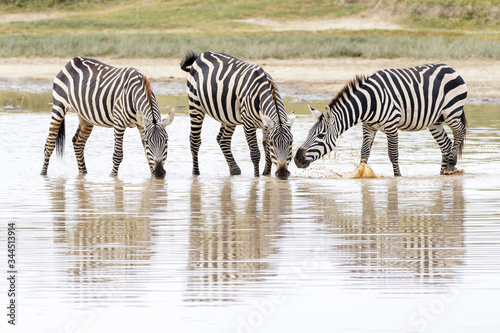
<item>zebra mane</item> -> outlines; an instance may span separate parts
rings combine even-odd
[[[275,83],[271,80],[270,79],[271,93],[272,97],[275,107],[278,116],[278,120],[280,124],[280,127],[282,124],[281,119],[279,115],[279,110],[276,95],[276,88],[277,90]]]
[[[149,103],[149,104],[153,109],[153,97],[149,79],[144,75],[143,74],[141,79],[144,86]],[[152,116],[152,120],[153,124],[157,124],[158,121],[156,120],[154,111],[153,110]]]
[[[350,90],[354,90],[358,87],[366,83],[369,77],[365,75],[356,75],[353,79],[344,86],[340,91],[331,101],[328,105],[328,107],[333,108],[333,107],[337,102],[341,101],[345,98],[350,94]]]
[[[151,90],[150,83],[149,79],[144,75],[142,75],[142,81],[145,87],[147,94],[147,95],[150,105],[153,105],[153,99]]]

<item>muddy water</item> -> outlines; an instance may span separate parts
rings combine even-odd
[[[51,159],[48,177],[39,177],[50,116],[30,104],[16,105],[16,96],[9,96],[14,100],[0,110],[0,157],[0,203],[2,256],[6,257],[6,222],[17,223],[18,298],[18,332],[107,332],[111,331],[226,332],[499,332],[498,310],[500,293],[500,111],[497,106],[470,106],[468,116],[470,128],[462,161],[463,175],[439,177],[440,151],[428,132],[402,133],[400,141],[401,178],[393,178],[383,133],[377,136],[369,164],[379,177],[374,179],[349,179],[358,162],[362,128],[354,128],[343,135],[335,152],[303,171],[291,166],[292,177],[287,181],[252,177],[252,167],[241,127],[236,130],[233,144],[235,156],[244,174],[229,178],[227,167],[215,140],[219,124],[207,118],[203,130],[199,177],[192,177],[188,138],[189,120],[185,110],[180,109],[173,124],[167,128],[170,138],[166,180],[151,180],[137,130],[126,130],[124,158],[117,178],[109,178],[113,143],[111,129],[95,128],[85,150],[89,174],[80,178],[69,139],[64,159]],[[295,149],[305,137],[313,119],[300,113],[294,125]],[[177,104],[185,105],[185,96],[166,96],[161,104],[168,108]],[[71,138],[78,124],[75,114],[67,115],[67,138]],[[7,303],[7,286],[4,278],[0,284],[3,303]],[[303,104],[286,105],[299,113],[306,110]],[[3,314],[2,327],[8,327]],[[49,102],[42,100],[40,109]]]

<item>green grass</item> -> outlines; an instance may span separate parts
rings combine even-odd
[[[94,8],[100,5],[108,5],[112,3],[116,3],[116,1],[110,0],[2,0],[0,3],[0,8],[7,11],[12,12],[18,12],[22,11],[26,12],[41,11],[45,11],[48,9],[73,10],[85,8],[85,9]]]
[[[238,20],[252,18],[263,18],[280,21],[307,20],[319,18],[332,19],[358,13],[374,5],[373,1],[365,0],[336,1],[328,0],[289,0],[285,1],[267,0],[254,1],[242,0],[180,0],[162,1],[158,0],[148,1],[89,0],[85,1],[67,0],[3,0],[0,5],[1,12],[30,13],[36,12],[61,13],[61,17],[31,22],[11,22],[7,24],[0,24],[0,33],[16,33],[41,32],[45,33],[64,32],[100,31],[117,32],[127,31],[164,33],[173,30],[177,32],[181,30],[187,33],[227,33],[233,31],[253,31],[262,27],[234,22]],[[396,14],[401,18],[400,23],[409,28],[469,30],[497,30],[500,25],[500,0],[405,0],[401,1],[383,0],[378,2],[379,12]]]
[[[52,92],[36,93],[22,93],[15,91],[0,91],[0,111],[22,111],[27,110],[37,112],[41,111],[45,112],[51,109],[51,105],[48,104],[52,102]]]
[[[0,5],[0,11],[27,15],[39,12],[52,13],[54,17],[23,22],[2,22],[0,17],[0,57],[19,56],[47,56],[72,57],[76,55],[126,57],[181,57],[187,49],[192,49],[199,52],[207,50],[225,51],[246,59],[255,58],[301,58],[342,57],[391,58],[402,57],[425,58],[466,58],[471,57],[500,59],[500,1],[472,0],[407,0],[401,1],[383,0],[378,3],[379,11],[395,13],[404,29],[385,31],[358,31],[338,30],[316,33],[307,31],[291,33],[272,32],[268,27],[237,21],[250,18],[261,18],[283,22],[302,20],[334,20],[340,17],[358,14],[373,5],[373,1],[365,0],[336,1],[326,0],[290,0],[286,1],[266,0],[251,1],[245,0],[174,0],[168,1],[152,0],[148,1],[90,0],[83,1],[69,0],[3,0]]]
[[[307,1],[299,0],[276,1],[272,0],[251,1],[241,0],[176,0],[174,1],[151,1],[147,2],[129,1],[120,6],[113,2],[111,7],[93,4],[90,10],[71,11],[63,15],[51,19],[26,22],[12,22],[8,24],[0,25],[0,31],[6,33],[28,33],[41,31],[45,33],[93,31],[93,32],[103,31],[119,33],[125,31],[166,33],[171,30],[189,33],[204,33],[208,31],[226,34],[235,30],[255,30],[260,28],[252,25],[239,23],[235,21],[255,17],[279,20],[294,20],[321,17],[328,17],[333,18],[356,13],[366,8],[366,4],[362,1],[353,1],[352,4],[342,5],[336,1],[324,0]]]
[[[454,38],[438,36],[433,37],[409,35],[354,34],[349,36],[342,36],[325,34],[277,33],[266,34],[216,35],[194,35],[118,34],[95,34],[73,35],[69,34],[51,35],[0,35],[0,57],[19,56],[38,56],[71,57],[79,54],[92,57],[109,56],[128,58],[151,57],[149,58],[168,57],[181,58],[187,50],[191,49],[200,52],[208,50],[218,50],[227,52],[246,59],[267,58],[287,59],[292,58],[355,57],[374,58],[391,58],[404,57],[441,59],[446,58],[467,58],[471,57],[500,59],[500,40],[494,39]]]
[[[402,2],[407,8],[405,24],[414,28],[450,29],[467,30],[473,31],[478,30],[487,30],[494,31],[500,29],[500,1],[476,0],[472,1],[462,0],[455,0],[451,1],[443,0],[407,0]]]

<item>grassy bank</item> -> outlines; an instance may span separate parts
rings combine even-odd
[[[220,50],[246,58],[296,58],[347,57],[386,58],[406,57],[421,58],[467,58],[471,57],[500,59],[500,1],[476,0],[415,0],[393,1],[356,0],[342,1],[320,0],[257,1],[237,0],[191,0],[151,1],[88,0],[84,1],[66,0],[5,0],[0,5],[0,10],[11,15],[0,15],[0,57],[31,56],[71,57],[75,55],[125,57],[180,57],[189,48],[197,51]],[[278,32],[270,25],[256,23],[250,19],[269,20],[283,24],[299,21],[311,21],[334,22],[340,18],[353,17],[361,21],[370,16],[384,15],[402,28],[393,30],[343,30]]]
[[[244,0],[205,0],[133,1],[113,2],[100,3],[92,2],[85,4],[90,7],[78,10],[72,9],[76,4],[67,7],[60,5],[48,12],[55,15],[49,19],[17,21],[8,24],[0,25],[0,31],[11,33],[21,33],[38,32],[49,33],[99,32],[104,30],[109,33],[120,33],[124,31],[168,33],[168,32],[205,33],[209,31],[213,33],[230,33],[234,31],[254,31],[262,29],[251,24],[245,24],[237,21],[250,18],[263,18],[283,20],[293,20],[323,17],[335,18],[356,13],[366,8],[366,1],[351,1],[345,5],[337,1],[323,0],[306,1],[298,0],[277,1],[273,0],[250,1]]]
[[[81,35],[57,34],[0,35],[0,57],[21,56],[35,56],[72,57],[76,55],[84,55],[94,57],[111,55],[124,58],[157,57],[173,57],[180,58],[189,48],[198,52],[209,50],[221,50],[245,58],[275,58],[280,59],[299,58],[349,57],[382,58],[410,57],[415,58],[466,58],[471,57],[500,59],[500,39],[487,39],[416,36],[406,35],[356,34],[344,36],[325,34],[279,33],[268,33],[266,34],[217,35],[191,35],[121,34],[85,34]]]
[[[203,33],[208,32],[226,33],[230,30],[256,31],[263,28],[250,24],[243,24],[237,21],[252,18],[260,18],[284,22],[321,19],[333,20],[359,13],[371,14],[376,13],[394,21],[407,29],[445,29],[496,32],[500,26],[500,0],[350,0],[346,1],[318,0],[289,0],[285,1],[267,0],[254,1],[242,0],[173,0],[166,1],[156,0],[143,1],[135,0],[122,1],[115,0],[2,0],[0,4],[0,13],[10,13],[24,14],[43,13],[50,14],[51,18],[31,20],[12,21],[2,25],[0,16],[0,33],[17,33],[40,32],[46,33],[91,31],[96,32],[104,30],[108,32],[136,31],[151,32],[183,31],[187,33]]]

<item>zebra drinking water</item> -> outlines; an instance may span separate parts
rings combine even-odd
[[[117,176],[119,166],[123,156],[123,140],[125,129],[129,127],[138,127],[152,176],[161,178],[165,177],[164,163],[167,156],[168,136],[165,129],[173,120],[175,112],[173,108],[167,117],[162,119],[155,96],[150,87],[149,80],[137,70],[129,67],[119,68],[112,67],[96,60],[84,57],[74,57],[56,76],[53,83],[53,97],[52,118],[44,150],[44,161],[41,174],[46,176],[50,157],[55,147],[62,156],[64,149],[65,126],[64,119],[67,111],[71,109],[75,111],[79,118],[79,126],[72,140],[80,174],[87,174],[84,158],[84,148],[94,126],[114,127],[114,142],[113,165],[111,176]]]
[[[368,77],[358,76],[345,86],[341,91],[329,104],[322,113],[310,108],[317,121],[311,129],[305,141],[298,150],[295,157],[295,163],[300,168],[304,168],[333,149],[339,136],[351,127],[361,122],[363,123],[363,142],[361,152],[361,163],[367,163],[375,135],[378,129],[386,134],[388,142],[388,154],[393,166],[394,176],[401,176],[398,160],[398,130],[417,131],[428,128],[441,149],[442,157],[441,174],[451,174],[456,172],[457,155],[461,154],[465,138],[467,124],[465,114],[463,109],[467,94],[467,90],[464,80],[450,67],[444,64],[429,64],[411,68],[380,70]],[[447,124],[453,132],[454,141],[453,144],[444,130],[443,123]]]
[[[209,115],[221,123],[220,131],[217,140],[228,164],[231,176],[242,173],[231,152],[231,139],[237,125],[243,125],[253,164],[255,177],[259,177],[259,169],[260,153],[257,143],[256,130],[260,127],[263,131],[263,143],[266,161],[263,175],[270,175],[272,163],[277,166],[276,176],[281,179],[287,179],[290,174],[288,170],[288,165],[292,158],[292,139],[291,127],[295,118],[294,114],[288,119],[285,109],[277,88],[271,77],[259,66],[247,63],[230,55],[223,53],[205,52],[199,55],[191,50],[181,62],[181,68],[189,74],[187,81],[191,126],[190,143],[193,160],[193,174],[199,175],[198,158],[198,153],[201,142],[200,134],[205,114]]]

